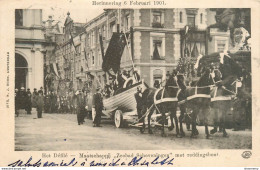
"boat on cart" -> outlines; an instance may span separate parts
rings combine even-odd
[[[122,127],[126,122],[130,122],[135,121],[136,118],[137,120],[136,102],[134,94],[136,93],[138,87],[142,86],[142,90],[145,90],[148,86],[143,82],[145,81],[141,81],[134,84],[129,87],[124,89],[119,93],[112,96],[108,98],[103,99],[103,104],[105,109],[102,111],[105,116],[114,120],[116,128]]]

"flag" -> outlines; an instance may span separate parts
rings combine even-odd
[[[107,72],[109,70],[112,68],[113,72],[116,73],[117,73],[120,68],[120,64],[122,55],[126,44],[126,38],[128,38],[129,34],[124,35],[124,33],[113,33],[112,37],[111,38],[110,42],[106,51],[106,53],[103,60],[102,67],[103,71]]]
[[[88,65],[88,56],[87,58],[85,47],[84,50],[84,54],[87,66],[87,68],[89,68]]]
[[[59,78],[60,76],[60,72],[59,71],[60,69],[57,62],[56,64],[57,71],[58,73]]]
[[[196,41],[193,48],[193,49],[191,53],[191,57],[195,57],[199,56],[199,53],[197,48]]]
[[[75,50],[76,53],[76,48],[73,38],[71,30],[70,32],[71,38],[71,42]]]
[[[58,78],[59,76],[57,69],[56,64],[57,63],[52,63],[51,65],[50,63],[51,72],[54,73]]]
[[[101,34],[99,36],[100,40],[100,44],[101,50],[102,58],[104,61],[104,53],[103,42],[103,38]]]

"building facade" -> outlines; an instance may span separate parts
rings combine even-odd
[[[44,64],[45,46],[46,43],[44,35],[44,28],[42,22],[42,10],[38,9],[16,9],[15,12],[15,88],[19,88],[23,87],[28,88],[36,88],[38,89],[44,85],[44,67],[43,69]]]
[[[99,38],[99,35],[102,35],[102,41],[105,53],[113,32],[123,32],[128,33],[132,30],[131,35],[128,42],[128,46],[125,47],[121,61],[121,68],[131,70],[134,64],[142,77],[149,86],[153,87],[155,81],[159,81],[160,84],[165,78],[166,73],[169,72],[176,68],[179,58],[183,55],[184,45],[183,41],[184,33],[184,26],[189,25],[193,33],[187,40],[190,52],[196,51],[201,54],[206,54],[206,40],[207,18],[208,9],[124,9],[120,10],[112,9],[108,9],[85,25],[86,33],[86,41],[87,69],[85,69],[96,76],[102,87],[106,82],[107,78],[101,68],[102,64],[102,57]]]

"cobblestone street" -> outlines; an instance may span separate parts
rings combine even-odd
[[[248,130],[244,131],[233,131],[228,129],[229,138],[223,138],[221,133],[217,133],[213,135],[213,139],[209,140],[205,138],[204,127],[198,127],[200,135],[195,139],[190,139],[190,132],[186,130],[186,137],[182,138],[176,138],[175,131],[170,131],[166,128],[167,137],[161,137],[160,130],[154,129],[154,134],[150,135],[146,130],[144,134],[140,134],[139,130],[134,128],[121,128],[119,129],[115,127],[112,121],[102,120],[102,127],[92,127],[92,121],[85,118],[84,124],[79,126],[77,123],[76,115],[70,114],[43,114],[43,118],[38,119],[35,111],[32,112],[32,115],[27,115],[22,110],[20,116],[15,118],[15,150],[20,151],[37,151],[76,150],[153,150],[196,149],[247,149],[252,147],[251,138],[251,131]]]

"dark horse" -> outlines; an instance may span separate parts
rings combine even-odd
[[[233,85],[241,76],[242,78],[242,68],[227,54],[221,53],[223,54],[216,53],[201,59],[201,64],[202,62],[205,67],[208,63],[216,62],[214,63],[219,63],[220,67],[219,66],[219,71],[218,69],[213,72],[214,74],[214,81],[215,87],[212,89],[211,94],[211,108],[214,112],[214,129],[211,130],[210,133],[213,134],[217,132],[217,128],[218,126],[222,129],[223,133],[223,137],[227,137],[228,135],[226,131],[226,117],[229,112],[231,112],[232,104],[232,99],[237,95],[236,92],[236,87],[235,89]]]
[[[202,74],[198,81],[192,83],[191,86],[186,88],[185,93],[186,99],[184,105],[185,103],[186,108],[192,111],[191,117],[192,121],[192,130],[191,137],[195,137],[199,134],[196,125],[197,116],[200,115],[198,114],[203,115],[203,121],[205,128],[206,137],[209,138],[208,123],[208,117],[210,106],[210,90],[212,86],[214,83],[210,73],[210,70],[207,68],[201,68],[197,71]],[[182,128],[182,121],[180,118],[180,124]]]
[[[147,114],[148,118],[148,130],[150,134],[153,133],[151,129],[151,123],[150,125],[152,113],[153,114],[155,110],[157,114],[161,114],[161,121],[160,121],[162,125],[162,136],[166,135],[165,134],[164,127],[166,119],[166,113],[170,113],[171,123],[171,127],[170,125],[169,130],[173,130],[173,119],[175,120],[177,137],[179,134],[178,121],[176,113],[178,104],[177,93],[179,89],[179,88],[175,79],[172,75],[167,81],[165,87],[158,89],[152,88],[148,88],[143,92],[142,97],[142,98],[144,102],[143,113],[148,112]]]

